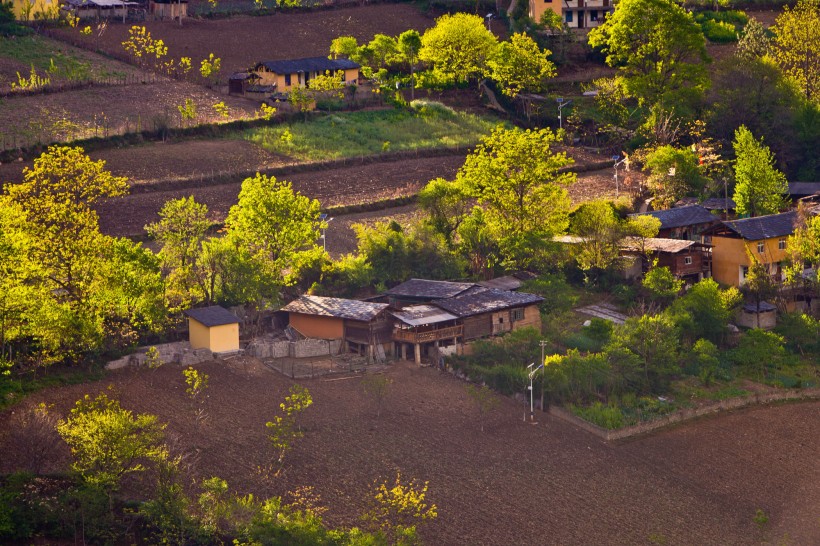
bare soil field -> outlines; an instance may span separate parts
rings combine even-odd
[[[353,35],[360,41],[369,41],[377,33],[396,35],[411,28],[423,30],[433,25],[433,20],[415,7],[407,4],[379,4],[368,6],[343,8],[305,13],[278,13],[268,16],[238,16],[227,19],[208,20],[202,19],[186,19],[182,27],[172,21],[145,21],[145,25],[155,39],[162,39],[168,47],[168,56],[175,58],[190,56],[197,65],[211,53],[222,59],[222,76],[225,80],[230,73],[247,69],[259,61],[290,59],[327,55],[331,41],[338,36]],[[115,55],[124,54],[121,43],[127,39],[130,26],[112,23],[99,42],[99,49]],[[93,44],[93,38],[83,36],[75,29],[60,29],[57,34],[71,41]]]
[[[608,444],[564,422],[539,413],[535,425],[524,422],[525,404],[506,398],[487,416],[484,434],[479,431],[478,415],[461,382],[448,374],[402,362],[391,364],[386,373],[393,381],[380,419],[373,401],[365,396],[359,378],[302,381],[315,400],[302,419],[305,435],[287,457],[284,475],[270,479],[256,471],[272,460],[264,423],[272,418],[292,382],[251,359],[204,363],[198,368],[209,375],[206,424],[197,426],[179,365],[166,365],[156,371],[126,370],[110,374],[102,381],[39,392],[0,416],[0,430],[11,433],[0,439],[0,471],[6,472],[26,466],[17,454],[23,438],[14,435],[15,419],[26,408],[44,401],[62,416],[86,393],[93,395],[110,387],[126,409],[157,414],[167,425],[177,451],[188,453],[189,477],[196,481],[215,475],[225,478],[236,492],[267,496],[310,484],[329,511],[324,517],[331,526],[357,526],[375,479],[393,479],[397,470],[405,477],[430,482],[429,500],[438,505],[439,517],[422,528],[422,536],[429,545],[594,544],[699,544],[744,545],[760,543],[820,544],[820,434],[820,402],[755,408],[711,417],[620,444]],[[761,531],[752,519],[759,508],[770,518]],[[65,469],[65,453],[49,469]]]
[[[194,103],[197,113],[194,123],[209,123],[251,117],[260,105],[253,100],[219,94],[196,84],[169,80],[160,80],[155,83],[121,86],[99,86],[56,93],[9,98],[0,102],[0,134],[5,140],[7,148],[11,148],[10,141],[14,137],[18,147],[30,145],[40,142],[69,141],[74,139],[156,129],[159,123],[169,127],[179,127],[181,123],[178,107],[188,98]],[[212,105],[223,101],[228,108],[228,119],[218,116]]]

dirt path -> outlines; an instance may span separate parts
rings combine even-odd
[[[365,397],[358,379],[341,381],[303,380],[315,401],[302,420],[306,435],[288,456],[285,475],[269,482],[255,471],[270,459],[264,427],[292,382],[258,364],[235,361],[201,364],[200,369],[210,375],[208,424],[198,429],[186,396],[180,366],[166,365],[155,373],[126,371],[114,373],[101,382],[49,390],[30,397],[25,406],[42,401],[55,404],[55,412],[64,413],[82,394],[102,391],[111,383],[125,408],[157,414],[193,461],[192,477],[222,476],[240,493],[279,494],[302,485],[312,485],[329,511],[325,519],[332,525],[357,525],[373,480],[394,477],[396,472],[430,482],[429,499],[438,505],[440,516],[421,532],[428,545],[589,544],[748,544],[786,540],[791,544],[820,544],[820,457],[820,403],[814,402],[750,409],[693,422],[624,444],[608,444],[563,422],[539,413],[537,426],[523,423],[524,405],[507,398],[487,417],[485,434],[480,432],[476,412],[461,382],[449,375],[403,362],[392,365],[387,373],[393,381],[381,418],[377,420],[374,403]],[[0,440],[0,472],[18,468],[14,437]],[[771,519],[762,533],[751,520],[759,507]],[[0,414],[0,430],[12,430],[11,413]]]

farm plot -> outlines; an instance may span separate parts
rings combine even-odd
[[[9,98],[0,102],[0,144],[7,148],[15,148],[39,143],[60,142],[97,136],[108,136],[143,130],[155,130],[161,127],[179,127],[183,125],[178,108],[188,100],[193,103],[196,113],[195,118],[183,124],[207,123],[252,117],[259,104],[243,98],[221,95],[194,84],[169,80],[154,83],[119,86],[97,86],[58,93]],[[213,106],[222,101],[227,107],[228,117],[221,116]]]
[[[301,421],[305,435],[286,458],[286,472],[273,479],[257,472],[273,459],[264,424],[274,416],[292,381],[249,358],[200,364],[198,368],[210,376],[205,425],[197,426],[179,366],[166,365],[156,371],[126,370],[111,374],[103,381],[40,392],[13,409],[15,414],[40,402],[54,405],[54,412],[64,415],[78,398],[105,390],[110,384],[126,409],[157,414],[191,464],[187,483],[215,475],[226,479],[234,490],[263,497],[310,485],[329,511],[324,518],[333,526],[358,526],[375,479],[393,479],[396,473],[430,482],[428,499],[438,505],[439,517],[421,529],[424,542],[431,545],[588,544],[735,544],[770,543],[817,544],[820,540],[820,491],[816,486],[820,477],[820,434],[820,403],[816,402],[751,409],[693,422],[626,443],[610,444],[547,415],[538,413],[536,426],[524,422],[525,404],[504,398],[485,420],[485,433],[480,432],[477,411],[461,381],[435,370],[399,362],[386,369],[392,383],[379,419],[374,401],[365,397],[359,377],[330,381],[301,379],[315,400]],[[15,434],[15,417],[9,410],[0,416],[0,429],[11,433],[0,440],[0,470],[7,472],[24,466],[17,447],[25,438]],[[760,508],[770,520],[761,531],[752,519]],[[66,469],[66,453],[51,461],[50,470]]]
[[[269,16],[239,16],[228,19],[208,20],[186,19],[181,27],[172,21],[145,21],[145,25],[155,39],[162,39],[168,47],[168,56],[175,58],[188,55],[197,63],[211,53],[222,59],[222,75],[224,80],[232,72],[246,69],[260,61],[288,59],[327,55],[331,41],[338,36],[351,35],[362,41],[371,39],[377,33],[396,35],[410,28],[423,30],[433,25],[433,20],[411,5],[389,3],[306,13],[279,13]],[[119,56],[125,55],[121,43],[127,38],[130,25],[112,24],[99,40],[98,47],[107,53]],[[61,29],[55,34],[74,43],[83,43],[90,47],[95,43],[93,38],[80,35],[77,29]]]

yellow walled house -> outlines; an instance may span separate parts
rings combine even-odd
[[[287,94],[293,87],[306,87],[309,81],[319,75],[323,75],[329,72],[334,74],[338,71],[343,72],[343,81],[345,85],[353,85],[358,81],[360,65],[348,59],[330,59],[326,57],[313,57],[293,60],[266,61],[258,63],[252,70],[259,78],[259,84],[263,86],[273,86],[273,91]]]
[[[11,0],[13,7],[13,11],[17,19],[23,21],[28,21],[43,17],[45,14],[49,18],[56,18],[59,13],[59,0]]]
[[[602,24],[607,16],[614,11],[612,0],[529,0],[529,16],[538,23],[543,13],[550,10],[558,14],[569,28],[578,29],[594,28]]]
[[[207,348],[215,353],[237,351],[239,350],[239,319],[231,312],[220,306],[210,306],[210,307],[191,309],[185,312],[189,325],[189,341],[193,349]]]
[[[797,215],[796,211],[724,222],[704,232],[703,242],[712,245],[712,277],[721,284],[739,287],[743,285],[751,263],[749,254],[767,267],[770,274],[778,281],[782,280],[782,265],[786,258],[788,237],[793,234]]]

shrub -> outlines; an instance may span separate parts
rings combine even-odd
[[[705,36],[709,41],[717,43],[729,43],[737,41],[738,35],[734,26],[729,23],[718,21],[708,20],[701,24]]]
[[[605,405],[600,402],[596,402],[590,406],[586,407],[572,405],[568,406],[571,412],[585,420],[609,430],[617,429],[629,424],[626,420],[623,413],[619,407],[615,405]]]

